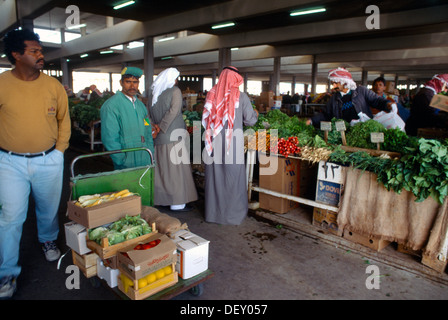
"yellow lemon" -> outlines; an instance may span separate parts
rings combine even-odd
[[[165,273],[163,269],[160,269],[155,272],[157,279],[160,279],[164,277],[165,275]]]
[[[156,281],[157,279],[156,275],[154,274],[156,273],[152,273],[146,276],[146,277],[148,284],[149,284]]]
[[[147,286],[148,282],[146,278],[147,277],[144,277],[138,280],[138,286],[139,288],[143,288],[143,287]]]
[[[168,275],[172,273],[172,266],[170,265],[171,266],[167,266],[163,268],[164,273],[166,274],[164,275]]]

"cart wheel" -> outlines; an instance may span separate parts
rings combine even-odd
[[[198,297],[202,295],[204,290],[203,287],[203,283],[199,283],[199,284],[191,288],[189,291],[192,295]]]
[[[92,287],[97,288],[99,288],[101,286],[101,282],[99,278],[97,277],[91,277],[90,279],[89,277],[90,284],[91,282]]]

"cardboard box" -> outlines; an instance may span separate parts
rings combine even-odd
[[[136,244],[135,244],[117,252],[119,270],[134,279],[139,279],[159,269],[167,266],[176,262],[177,258],[176,251],[176,244],[169,238],[165,235],[157,233],[153,235],[144,241],[140,241],[138,244],[143,244],[151,242],[151,241],[160,240],[160,243],[155,247],[145,250],[134,250]]]
[[[343,175],[342,166],[338,164],[322,161],[320,161],[319,164],[317,181],[316,190],[316,202],[318,202],[335,206],[339,206],[340,197],[342,193],[343,187]]]
[[[269,157],[259,152],[260,171],[259,180],[259,187],[289,195],[298,196],[299,192],[300,172],[300,160],[296,159],[280,157],[272,155]],[[298,203],[290,200],[284,199],[263,193],[259,193],[259,204],[260,208],[272,211],[278,213],[285,213],[298,207]],[[277,161],[278,164],[276,172],[268,172],[274,174],[262,174],[262,168],[267,169],[270,165],[272,169],[276,166],[269,163],[269,161]]]
[[[133,280],[133,286],[125,286],[122,279],[123,273],[118,281],[118,289],[131,299],[136,300],[141,300],[147,298],[156,293],[164,289],[172,286],[178,282],[178,273],[174,269],[174,264],[171,265],[171,273],[141,288],[139,286],[137,280]]]
[[[342,234],[341,230],[339,230],[337,222],[337,212],[332,211],[315,207],[313,210],[313,217],[312,224],[332,234],[339,235],[337,236],[342,236]]]
[[[386,93],[390,93],[394,94],[395,92],[395,82],[391,81],[386,81],[386,86],[385,91]]]
[[[375,239],[368,236],[364,235],[354,232],[345,230],[342,237],[351,241],[362,245],[370,248],[376,251],[380,251],[386,247],[390,244],[390,241],[388,241],[380,239]]]
[[[432,99],[431,98],[430,106],[441,110],[444,111],[448,112],[448,96],[447,96],[440,94],[436,94],[438,95],[434,95]]]
[[[87,230],[85,227],[75,222],[69,222],[64,225],[66,241],[67,246],[76,252],[81,255],[91,252],[91,249],[88,248],[86,244]]]
[[[181,230],[174,234],[174,241],[177,247],[177,257],[176,270],[181,278],[188,279],[201,273],[208,269],[209,241],[198,236],[189,231]]]
[[[72,256],[73,262],[83,273],[87,278],[89,278],[97,275],[97,261],[98,257],[94,252],[83,255],[79,255],[79,254],[72,250]]]
[[[136,195],[122,198],[99,204],[93,207],[83,208],[75,205],[75,201],[68,201],[68,218],[90,229],[110,223],[114,222],[126,216],[126,215],[133,216],[137,215],[141,213],[141,197]]]

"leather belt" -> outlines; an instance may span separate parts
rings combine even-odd
[[[45,155],[50,153],[51,152],[55,149],[55,145],[54,144],[51,148],[43,152],[35,153],[17,153],[10,151],[4,149],[0,147],[0,151],[7,153],[11,155],[24,157],[29,158],[37,157],[41,156],[45,156]]]

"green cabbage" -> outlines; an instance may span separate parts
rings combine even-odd
[[[152,229],[145,220],[140,217],[140,215],[135,216],[127,216],[118,220],[110,225],[109,227],[99,227],[89,230],[89,239],[101,244],[101,239],[107,237],[110,245],[112,245],[128,240],[133,239],[152,232]]]

